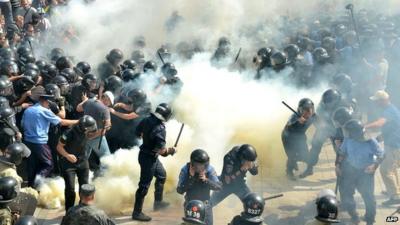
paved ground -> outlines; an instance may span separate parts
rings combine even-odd
[[[302,225],[307,220],[313,217],[315,213],[315,208],[314,199],[319,190],[326,188],[334,189],[335,185],[334,162],[334,155],[330,145],[324,147],[320,156],[320,160],[314,175],[306,179],[295,182],[280,178],[272,178],[268,175],[271,174],[270,169],[262,168],[261,172],[257,178],[251,183],[251,187],[257,192],[262,193],[266,196],[278,193],[284,193],[285,197],[268,201],[264,212],[265,222],[270,225]],[[234,197],[230,197],[220,205],[214,209],[214,224],[219,225],[228,224],[234,215],[240,213],[242,207],[240,201]],[[151,225],[175,225],[180,223],[183,212],[180,202],[175,202],[172,207],[165,211],[155,213],[150,211],[153,221],[146,224]],[[390,215],[396,208],[384,208],[380,206],[386,197],[381,193],[384,188],[380,175],[376,172],[376,193],[378,205],[376,221],[376,225],[391,224],[400,224],[400,222],[394,223],[386,223],[386,217]],[[59,224],[63,213],[63,209],[55,210],[38,209],[35,214],[40,220],[40,225],[48,225]],[[118,224],[134,225],[141,223],[130,221],[130,211],[127,210],[118,216],[113,216]],[[364,206],[359,195],[357,193],[358,207],[361,216],[364,214]],[[340,216],[343,222],[340,224],[350,224],[347,214],[343,213]],[[305,168],[302,164],[299,171]],[[150,208],[149,204],[146,208]]]

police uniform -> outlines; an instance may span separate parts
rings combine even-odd
[[[240,146],[236,146],[229,152],[225,155],[223,169],[220,178],[222,182],[222,191],[214,192],[211,197],[211,203],[213,207],[223,200],[231,194],[235,194],[238,198],[243,199],[250,191],[249,187],[247,186],[245,178],[247,173],[247,171],[241,171],[242,163],[238,152]],[[250,172],[253,176],[258,174],[258,167],[254,167],[248,171]],[[224,177],[230,177],[230,181],[228,183]]]
[[[60,139],[61,143],[65,144],[64,148],[67,153],[75,155],[78,161],[75,163],[70,163],[67,159],[63,157],[60,159],[60,163],[63,177],[65,182],[65,209],[67,210],[74,205],[75,201],[75,174],[78,178],[79,187],[80,186],[88,183],[89,175],[89,169],[88,156],[85,150],[87,139],[85,134],[79,127],[79,125],[76,125],[64,133]]]
[[[207,225],[213,225],[213,216],[212,207],[209,202],[210,198],[210,194],[211,190],[220,190],[221,186],[220,182],[214,169],[212,166],[208,165],[205,172],[206,173],[207,181],[205,182],[199,179],[196,175],[192,177],[190,174],[190,163],[187,163],[181,170],[179,177],[178,187],[177,188],[177,192],[180,194],[186,193],[185,196],[185,201],[184,205],[192,200],[198,200],[203,201],[206,207],[206,216],[205,220]]]
[[[262,222],[251,222],[244,219],[239,215],[238,215],[234,217],[229,225],[267,225],[266,223]]]
[[[283,131],[281,136],[285,152],[288,158],[286,166],[286,170],[287,174],[292,174],[293,170],[297,168],[297,161],[306,161],[308,154],[307,138],[306,133],[307,129],[313,124],[315,120],[314,116],[309,119],[304,123],[302,124],[298,121],[299,117],[297,114],[293,114],[289,119]]]
[[[157,150],[165,148],[166,142],[166,131],[164,123],[162,121],[152,114],[150,116],[144,119],[138,126],[136,130],[137,137],[138,136],[142,135],[143,140],[143,144],[140,146],[140,150],[138,160],[141,168],[140,179],[137,191],[136,192],[136,197],[134,209],[134,212],[141,212],[145,196],[147,195],[148,190],[154,176],[156,178],[155,187],[155,201],[162,201],[163,197],[163,192],[164,186],[166,179],[166,172],[162,164],[158,158],[159,154]]]

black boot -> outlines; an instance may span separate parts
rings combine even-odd
[[[154,198],[155,200],[153,206],[153,210],[156,211],[161,210],[166,208],[171,204],[163,201],[163,192],[164,184],[162,183],[156,182],[155,187]]]
[[[308,176],[313,175],[313,168],[312,166],[308,166],[306,170],[300,175],[299,176],[300,178],[304,178]]]
[[[288,171],[287,170],[286,175],[289,180],[296,181],[297,179],[293,172],[294,171]]]
[[[136,193],[135,199],[134,210],[132,214],[132,218],[133,220],[142,221],[151,221],[152,218],[148,216],[143,213],[142,214],[142,209],[144,201],[144,196],[138,193],[139,191],[139,189]]]

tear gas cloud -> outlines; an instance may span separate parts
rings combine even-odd
[[[191,151],[197,148],[202,148],[210,154],[212,164],[220,174],[224,154],[236,145],[248,142],[257,148],[260,159],[260,166],[266,175],[272,177],[282,177],[285,157],[279,134],[291,112],[281,104],[282,99],[295,108],[299,100],[304,97],[310,98],[317,104],[322,93],[326,87],[309,90],[299,90],[288,85],[284,78],[260,82],[253,80],[255,70],[250,68],[240,72],[233,72],[228,69],[214,67],[210,65],[211,54],[219,37],[226,36],[230,38],[232,46],[244,48],[241,58],[251,58],[257,48],[273,45],[281,47],[284,40],[280,28],[284,21],[283,16],[294,17],[319,17],[318,10],[322,9],[326,12],[338,12],[345,14],[343,8],[349,1],[340,0],[334,1],[313,0],[309,1],[291,0],[278,1],[232,0],[197,1],[172,0],[167,2],[162,0],[146,1],[133,0],[127,1],[117,0],[112,1],[98,0],[86,6],[78,1],[72,1],[62,14],[67,16],[59,19],[57,26],[62,27],[71,24],[76,28],[80,42],[76,44],[60,46],[66,49],[68,54],[96,65],[104,60],[104,56],[111,48],[119,48],[123,50],[127,59],[133,50],[133,41],[135,36],[144,35],[148,49],[146,58],[154,58],[153,52],[164,43],[175,45],[182,41],[200,41],[206,53],[197,54],[189,61],[174,61],[184,85],[180,94],[174,103],[175,119],[167,124],[167,146],[172,146],[178,133],[181,121],[187,125],[184,130],[175,156],[161,159],[168,173],[166,192],[174,192],[181,167],[188,161]],[[139,166],[137,162],[137,149],[120,151],[101,160],[109,167],[104,177],[94,181],[97,191],[97,204],[107,211],[115,214],[121,212],[121,208],[132,207],[132,202],[139,178]],[[381,2],[377,0],[363,1],[350,1],[359,7],[374,8],[377,12],[394,13],[396,9],[400,9],[400,3],[394,0]],[[168,33],[165,28],[165,23],[175,9],[183,19],[177,26],[173,33]],[[151,96],[153,105],[160,102],[169,96]],[[62,196],[62,192],[54,191]],[[179,197],[175,192],[174,197]]]

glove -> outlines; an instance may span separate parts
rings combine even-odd
[[[58,101],[58,105],[60,108],[65,106],[65,98],[64,97],[60,97],[57,101]]]
[[[171,147],[167,149],[167,155],[169,155],[173,156],[177,151],[175,147]]]

